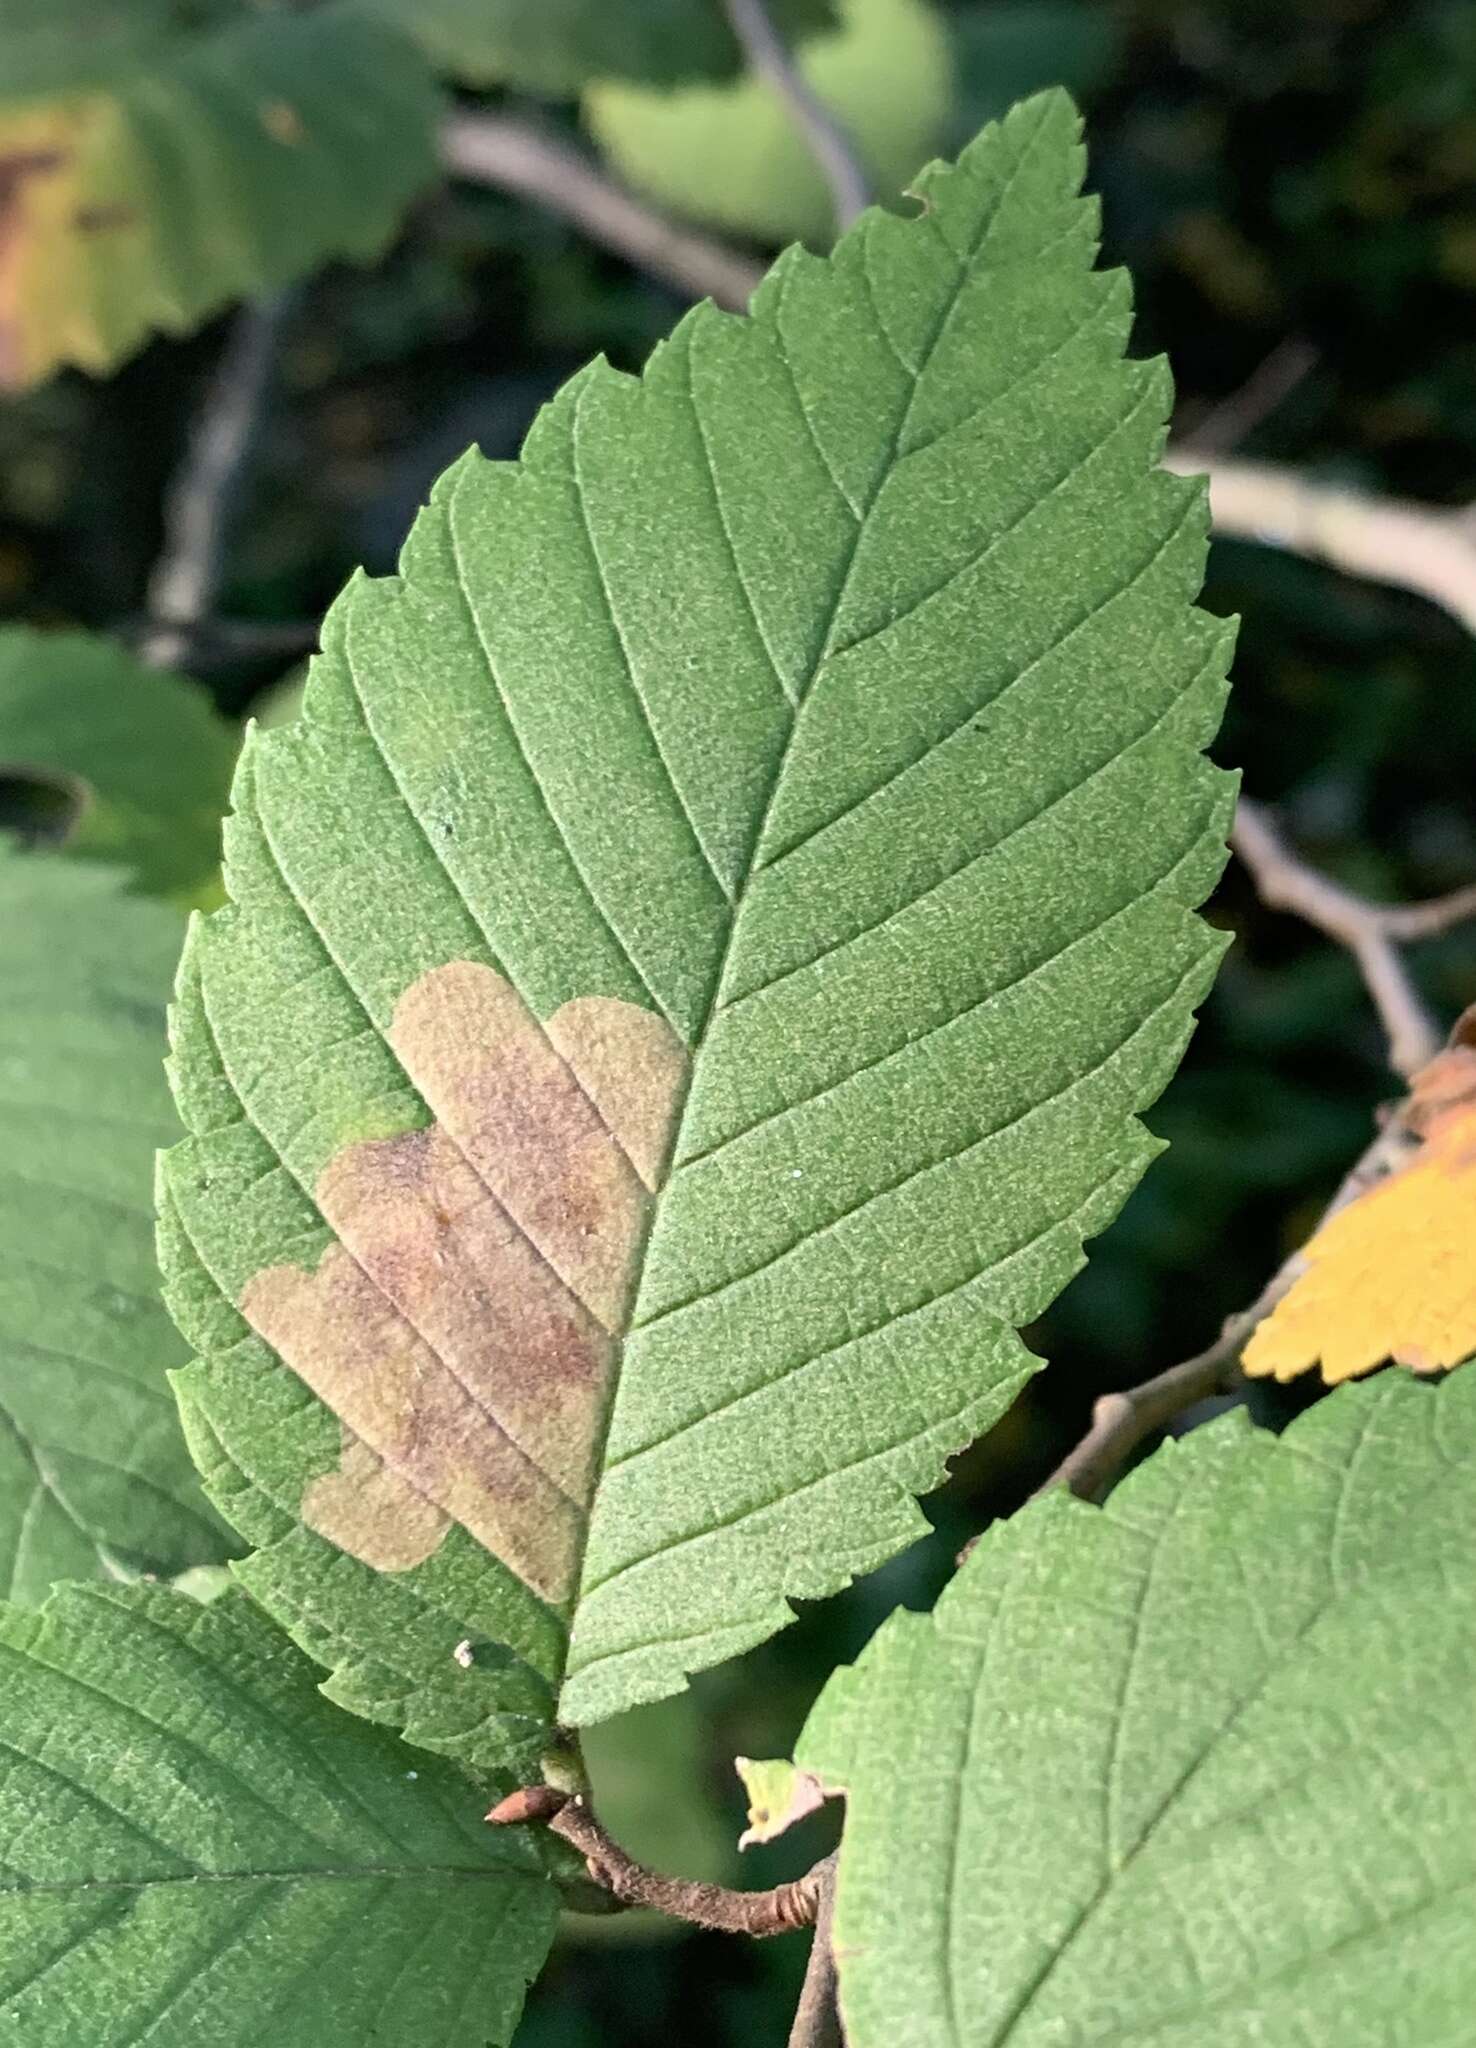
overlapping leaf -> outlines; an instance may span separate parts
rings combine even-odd
[[[1324,1221],[1305,1249],[1301,1272],[1287,1295],[1256,1329],[1243,1355],[1246,1372],[1288,1380],[1319,1364],[1329,1384],[1368,1372],[1388,1360],[1428,1373],[1457,1365],[1476,1355],[1476,1019],[1474,1008],[1459,1021],[1451,1044],[1414,1076],[1409,1100],[1401,1109],[1401,1126],[1422,1141],[1412,1157]]]
[[[54,788],[65,809],[57,821],[69,851],[127,866],[143,891],[187,897],[215,877],[220,855],[220,825],[237,750],[237,733],[213,712],[201,692],[182,678],[147,669],[121,649],[91,634],[0,630],[0,781],[19,798],[30,784]]]
[[[0,1596],[34,1602],[58,1579],[148,1571],[167,1573],[223,1557],[231,1540],[203,1498],[184,1445],[166,1372],[189,1356],[159,1299],[151,1197],[154,1152],[178,1133],[162,1071],[164,1006],[183,925],[173,912],[122,894],[122,878],[96,867],[0,850]]]
[[[586,122],[623,180],[671,210],[774,243],[800,238],[822,246],[832,239],[833,198],[790,111],[769,81],[748,75],[736,81],[661,91],[617,79],[592,83],[582,102]],[[894,204],[905,183],[941,142],[951,106],[952,64],[946,29],[928,0],[840,0],[838,29],[803,46],[798,65],[814,91],[841,124],[879,198]]]
[[[1200,488],[1153,470],[1169,395],[1163,365],[1121,360],[1130,310],[1122,278],[1097,275],[1073,109],[1058,95],[1027,104],[926,183],[923,219],[870,214],[826,262],[791,251],[741,319],[698,308],[636,381],[596,366],[545,410],[517,466],[468,458],[439,483],[391,582],[356,582],[332,613],[299,721],[247,747],[226,839],[231,906],[197,927],[179,984],[174,1082],[191,1137],[167,1162],[160,1224],[171,1305],[203,1359],[180,1382],[192,1444],[216,1498],[259,1552],[244,1568],[258,1594],[333,1671],[333,1696],[494,1770],[535,1771],[552,1716],[576,1725],[671,1691],[913,1540],[948,1455],[991,1423],[1036,1363],[1014,1333],[1062,1288],[1155,1149],[1135,1117],[1173,1070],[1220,947],[1191,911],[1219,872],[1231,791],[1199,753],[1219,718],[1228,632],[1191,609],[1205,545]]]
[[[60,10],[48,0],[5,0],[0,7],[0,385],[24,386],[65,363],[102,371],[133,350],[152,329],[188,329],[235,297],[271,289],[337,255],[365,259],[385,244],[408,201],[433,174],[435,93],[414,45],[347,1],[307,10],[258,8],[237,0],[192,9],[160,0],[123,8],[98,0]]]
[[[1254,2043],[1337,2042],[1340,2048],[1430,2048],[1468,2038],[1476,1997],[1470,1902],[1476,1882],[1476,1796],[1468,1729],[1476,1676],[1476,1375],[1432,1388],[1396,1374],[1338,1392],[1277,1439],[1229,1417],[1150,1459],[1098,1511],[1057,1492],[988,1532],[932,1616],[897,1615],[822,1695],[798,1748],[799,1762],[848,1794],[835,1929],[847,2039],[857,2048],[1039,2048],[1060,2043],[1249,2048]]]
[[[38,1614],[0,1611],[0,1838],[0,2028],[24,2048],[257,2048],[470,2047],[505,2043],[552,1934],[556,1895],[525,1835],[485,1828],[475,1790],[452,1769],[340,1714],[317,1695],[312,1667],[236,1592],[207,1607],[159,1589],[65,1589]]]
[[[692,78],[724,77],[739,68],[740,55],[722,5],[710,0],[360,0],[360,4],[416,36],[439,67],[474,84],[505,83],[531,92],[571,95],[592,78],[617,77],[670,86]],[[798,38],[832,23],[832,0],[769,0],[769,13],[782,34]]]

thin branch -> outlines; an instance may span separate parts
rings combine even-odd
[[[1378,906],[1383,927],[1390,937],[1405,942],[1443,934],[1460,924],[1476,918],[1476,885],[1470,885],[1441,896],[1410,904]]]
[[[484,112],[457,112],[443,122],[440,141],[442,161],[454,176],[519,196],[567,220],[593,240],[680,291],[695,297],[707,296],[728,309],[742,310],[764,274],[764,267],[721,242],[678,225],[622,189],[577,149],[550,131],[520,117]]]
[[[1476,529],[1467,511],[1449,511],[1317,483],[1277,465],[1220,458],[1189,445],[1174,447],[1165,458],[1167,466],[1182,473],[1209,472],[1212,521],[1216,533],[1257,541],[1327,563],[1346,573],[1406,589],[1437,604],[1468,629],[1476,633]]]
[[[1227,454],[1268,418],[1313,370],[1319,359],[1317,348],[1300,336],[1289,336],[1278,343],[1237,390],[1205,408],[1193,423],[1190,439],[1199,458]]]
[[[1416,991],[1398,949],[1398,943],[1439,934],[1476,915],[1476,886],[1413,905],[1381,905],[1355,894],[1316,871],[1293,852],[1261,805],[1242,797],[1232,833],[1232,845],[1248,869],[1263,903],[1295,914],[1344,946],[1355,958],[1378,1012],[1388,1043],[1390,1066],[1406,1079],[1429,1061],[1440,1048],[1441,1037]]]
[[[1305,1269],[1304,1250],[1299,1250],[1284,1263],[1249,1307],[1226,1319],[1219,1338],[1205,1350],[1133,1388],[1100,1396],[1094,1405],[1090,1427],[1038,1490],[1038,1494],[1063,1484],[1083,1499],[1099,1501],[1139,1446],[1196,1402],[1233,1391],[1239,1382],[1239,1360],[1255,1329],[1285,1296]],[[1397,1115],[1386,1123],[1345,1177],[1320,1219],[1319,1226],[1403,1163],[1415,1141]]]
[[[774,25],[764,0],[724,0],[729,21],[753,71],[771,84],[788,109],[830,190],[837,234],[842,233],[870,203],[869,185],[848,137],[809,84]]]
[[[225,544],[268,390],[282,327],[297,295],[283,291],[238,313],[190,433],[183,461],[168,491],[164,511],[164,546],[149,581],[147,600],[151,623],[139,643],[140,658],[158,668],[184,664],[198,628],[212,609],[221,578]]]
[[[171,623],[170,629],[187,647],[174,661],[193,671],[202,665],[218,667],[224,664],[303,656],[317,649],[321,631],[321,618],[304,618],[280,621],[209,614],[186,625]],[[123,623],[117,631],[138,648],[159,629],[145,617]]]
[[[817,1880],[819,1893],[814,1934],[799,2003],[789,2037],[788,2048],[845,2048],[838,1999],[838,1983],[833,1940],[833,1919],[838,1860],[838,1851],[815,1868],[811,1875]]]
[[[520,1788],[493,1808],[486,1818],[495,1825],[542,1823],[581,1852],[591,1881],[624,1905],[652,1909],[706,1929],[765,1937],[816,1924],[828,1864],[822,1862],[801,1878],[764,1892],[748,1892],[702,1882],[677,1879],[652,1871],[632,1858],[602,1827],[582,1794],[566,1795],[546,1785]]]
[[[1403,587],[1429,599],[1476,632],[1476,522],[1469,511],[1448,511],[1314,483],[1284,466],[1223,458],[1190,442],[1169,449],[1165,464],[1181,473],[1209,472],[1213,526],[1220,535],[1252,539],[1326,562],[1346,573]],[[681,227],[623,190],[586,157],[561,139],[519,118],[487,113],[457,113],[442,128],[442,158],[453,175],[516,194],[566,219],[597,242],[680,290],[741,311],[763,276],[763,266],[717,239]],[[1297,362],[1276,364],[1282,385]],[[1212,443],[1226,437],[1210,419]]]

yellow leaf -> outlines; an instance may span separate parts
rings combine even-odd
[[[1409,1164],[1329,1218],[1305,1250],[1306,1271],[1250,1340],[1242,1361],[1247,1373],[1287,1380],[1319,1363],[1329,1385],[1363,1374],[1389,1360],[1420,1372],[1435,1372],[1476,1355],[1476,1048],[1461,1029],[1454,1044],[1417,1075],[1403,1121],[1425,1141]]]

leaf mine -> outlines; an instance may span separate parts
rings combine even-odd
[[[421,976],[399,999],[388,1038],[438,1118],[430,1127],[350,1144],[328,1161],[316,1188],[317,1203],[337,1237],[312,1273],[286,1263],[256,1273],[240,1298],[247,1321],[342,1421],[347,1435],[340,1472],[313,1479],[302,1496],[304,1522],[377,1569],[405,1569],[431,1556],[456,1522],[550,1602],[569,1600],[608,1407],[618,1324],[626,1311],[652,1195],[643,1174],[656,1175],[686,1059],[666,1020],[614,998],[574,999],[543,1027],[502,975],[474,962],[454,962]]]

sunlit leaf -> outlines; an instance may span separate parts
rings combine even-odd
[[[248,1583],[332,1671],[332,1695],[494,1771],[536,1772],[552,1721],[575,1726],[669,1692],[910,1543],[926,1526],[915,1504],[1039,1364],[1014,1333],[1057,1295],[1157,1149],[1136,1119],[1175,1068],[1221,946],[1191,911],[1220,871],[1232,789],[1199,753],[1219,720],[1229,631],[1191,608],[1205,551],[1201,488],[1154,469],[1170,392],[1163,364],[1122,361],[1130,310],[1122,277],[1099,275],[1071,103],[1036,100],[925,180],[925,220],[870,213],[828,262],[791,251],[740,319],[699,307],[636,380],[595,366],[541,414],[517,466],[468,457],[438,484],[392,580],[356,580],[331,614],[299,719],[247,745],[226,840],[231,906],[197,926],[179,985],[174,1082],[191,1137],[167,1162],[160,1227],[172,1307],[203,1358],[181,1381],[191,1441],[214,1496],[254,1546]]]
[[[1460,1364],[1476,1353],[1476,1017],[1464,1036],[1415,1077],[1405,1120],[1424,1141],[1411,1160],[1328,1219],[1304,1249],[1304,1270],[1282,1302],[1255,1331],[1241,1360],[1247,1373],[1287,1380],[1320,1364],[1324,1380],[1332,1384],[1369,1372],[1387,1360],[1426,1373]]]
[[[1231,1416],[1156,1454],[1096,1509],[1057,1491],[986,1533],[932,1615],[894,1615],[856,1665],[831,1679],[797,1748],[799,1762],[848,1794],[834,1931],[849,2048],[1095,2043],[1190,2048],[1333,2042],[1340,2048],[1428,2048],[1465,2039],[1476,2003],[1470,1900],[1476,1883],[1476,1783],[1468,1760],[1476,1658],[1476,1375],[1457,1375],[1437,1389],[1399,1375],[1338,1392],[1276,1438]]]
[[[833,200],[793,114],[769,83],[750,76],[730,85],[694,86],[662,93],[612,81],[592,85],[583,100],[587,124],[623,180],[672,210],[775,243],[794,238],[828,244],[833,231]],[[952,68],[947,35],[929,0],[840,0],[841,27],[804,45],[799,68],[847,132],[879,198],[892,202],[943,137],[951,100]]]
[[[297,11],[221,1],[198,11],[160,0],[120,7],[107,0],[58,7],[49,0],[4,0],[0,7],[0,386],[25,386],[67,363],[102,372],[133,351],[153,329],[189,329],[237,296],[261,293],[339,256],[367,259],[383,247],[411,197],[434,175],[435,93],[415,47],[348,1]]]

